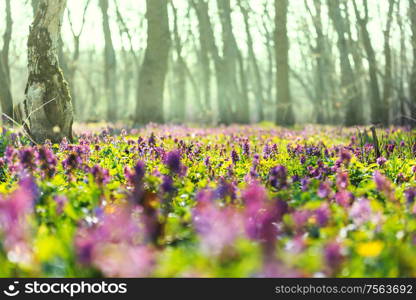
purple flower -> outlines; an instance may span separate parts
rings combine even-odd
[[[243,193],[243,198],[245,205],[245,225],[246,233],[249,238],[267,243],[273,244],[275,241],[277,233],[277,228],[274,224],[279,221],[284,212],[278,212],[279,208],[284,210],[288,207],[283,207],[280,202],[279,205],[273,205],[267,201],[267,197],[266,190],[255,182],[250,184]]]
[[[49,147],[45,146],[41,146],[36,153],[37,155],[37,162],[39,166],[39,167],[43,173],[43,176],[50,178],[56,173],[57,160],[54,154],[50,149]]]
[[[342,248],[340,244],[336,242],[330,242],[325,246],[324,251],[324,258],[327,265],[330,270],[331,274],[335,273],[340,266],[344,258],[342,252]]]
[[[324,199],[328,197],[330,197],[329,196],[331,192],[330,184],[327,182],[321,182],[318,189],[317,194],[319,197]]]
[[[330,210],[327,204],[324,204],[317,208],[314,213],[316,218],[316,220],[319,226],[322,227],[326,226],[329,220],[330,216]]]
[[[395,196],[394,195],[394,191],[391,183],[389,179],[376,170],[373,177],[376,184],[377,189],[379,192],[383,192],[389,200],[394,200]]]
[[[182,168],[180,151],[178,150],[174,150],[172,151],[167,153],[164,162],[165,164],[171,172],[175,174],[179,174],[180,173]]]
[[[225,248],[233,245],[235,240],[242,233],[242,223],[241,216],[232,207],[222,208],[217,207],[214,202],[201,201],[193,210],[192,215],[193,215],[192,220],[198,234],[201,240],[201,246],[203,251],[211,255],[218,255],[222,253]]]
[[[243,150],[243,156],[244,154],[247,158],[250,154],[250,145],[248,141],[245,141],[242,148]]]
[[[344,163],[348,164],[350,162],[351,158],[351,153],[346,149],[342,149],[340,155],[340,160]]]
[[[169,194],[174,192],[175,190],[174,183],[173,185],[173,180],[171,176],[165,176],[167,175],[163,176],[163,180],[161,185],[161,189],[163,193],[167,193]]]
[[[92,226],[82,226],[79,228],[75,238],[75,247],[77,251],[78,258],[81,263],[93,266],[102,272],[104,276],[113,277],[138,277],[149,276],[154,264],[154,254],[152,249],[143,243],[145,233],[140,225],[144,224],[135,219],[128,208],[123,207],[110,214],[102,214],[97,223]]]
[[[301,188],[303,192],[307,191],[309,187],[309,183],[310,183],[309,179],[305,178],[302,178],[301,181]]]
[[[335,194],[335,201],[340,205],[346,208],[349,207],[349,206],[353,199],[353,197],[352,193],[345,190],[341,190]]]
[[[382,166],[386,163],[387,159],[381,156],[382,157],[377,158],[377,159],[376,161],[379,166]]]
[[[109,172],[108,170],[103,168],[98,165],[95,165],[91,170],[91,174],[93,175],[95,180],[97,184],[101,186],[108,183],[110,180]]]
[[[269,179],[270,185],[277,189],[281,189],[286,187],[287,185],[287,171],[285,167],[281,165],[275,167],[270,170]]]
[[[407,189],[404,192],[406,199],[406,200],[408,204],[412,204],[414,201],[416,197],[416,187],[411,187]]]
[[[235,150],[234,148],[231,152],[231,157],[233,164],[235,164],[239,161],[239,157],[236,151]]]
[[[371,208],[369,200],[365,198],[361,198],[354,202],[349,213],[350,218],[352,219],[357,226],[361,226],[362,225],[366,222],[370,220],[372,211]]]
[[[336,184],[338,188],[338,189],[343,190],[341,189],[346,189],[348,187],[349,183],[348,173],[346,172],[339,172],[336,177]]]

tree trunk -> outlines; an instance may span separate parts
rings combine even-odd
[[[200,65],[202,76],[202,80],[201,84],[203,89],[203,94],[204,110],[209,121],[212,121],[213,113],[212,109],[211,96],[211,70],[209,52],[210,44],[208,32],[207,25],[203,23],[204,19],[202,17],[202,9],[208,8],[206,3],[202,1],[198,1],[192,0],[191,3],[197,15],[198,20],[199,38],[200,49],[199,50],[199,57]]]
[[[231,112],[236,111],[231,121],[235,121],[238,123],[249,123],[248,108],[248,102],[247,95],[241,95],[241,100],[238,102],[239,94],[243,94],[238,88],[236,76],[238,73],[238,69],[239,51],[235,37],[232,30],[231,9],[230,0],[217,0],[217,4],[220,18],[222,31],[223,53],[222,63],[223,67],[223,77],[225,81],[224,83],[226,86],[224,93],[225,98],[222,99],[230,109]]]
[[[174,36],[174,42],[176,55],[176,59],[172,59],[173,65],[173,101],[171,104],[171,116],[174,123],[181,123],[185,121],[186,101],[187,92],[186,87],[186,63],[182,56],[182,42],[179,33],[178,22],[177,9],[171,1],[170,3],[172,8],[174,20],[174,28],[173,32]]]
[[[100,6],[102,14],[103,30],[105,41],[104,57],[105,67],[104,75],[105,81],[105,91],[107,106],[107,117],[108,121],[113,122],[117,120],[117,106],[116,83],[117,79],[116,70],[116,56],[112,40],[111,31],[109,23],[108,10],[108,0],[100,0]]]
[[[136,122],[140,124],[146,124],[150,122],[160,123],[164,123],[163,106],[163,98],[165,81],[167,69],[169,50],[171,43],[168,17],[167,4],[167,0],[146,0],[147,10],[146,16],[148,25],[147,32],[147,46],[144,59],[143,64],[140,70],[138,85],[136,115]]]
[[[359,92],[354,78],[354,74],[350,59],[349,58],[350,53],[346,37],[348,24],[346,19],[342,16],[340,4],[337,1],[327,0],[329,17],[331,19],[338,38],[337,44],[340,55],[341,83],[341,97],[348,99],[347,108],[345,119],[345,124],[348,126],[354,126],[362,123],[362,107],[360,104],[361,99],[358,96]]]
[[[353,2],[355,13],[360,30],[361,35],[363,44],[366,54],[369,67],[370,85],[371,99],[370,103],[371,109],[371,120],[373,124],[380,124],[387,125],[388,121],[385,116],[384,107],[382,103],[379,87],[377,72],[377,63],[376,56],[371,40],[368,30],[367,26],[369,18],[368,13],[368,5],[367,0],[363,0],[364,6],[364,17],[361,16],[356,3],[356,0],[353,0]]]
[[[243,4],[240,0],[238,2],[238,4],[243,16],[244,23],[247,39],[248,55],[254,72],[255,86],[255,101],[257,106],[258,112],[258,116],[257,121],[260,122],[264,120],[264,116],[263,105],[264,101],[263,90],[263,84],[260,70],[256,56],[254,48],[254,44],[249,22],[249,11]]]
[[[392,21],[394,5],[395,4],[394,0],[389,0],[389,7],[388,11],[386,28],[384,32],[384,48],[385,64],[385,68],[383,84],[383,97],[382,101],[383,107],[383,119],[387,122],[386,125],[388,124],[390,107],[390,103],[392,99],[393,78],[392,69],[392,57],[390,43],[390,36]]]
[[[10,69],[9,64],[9,52],[10,44],[12,33],[12,20],[11,11],[10,0],[6,0],[6,29],[3,38],[3,47],[0,53],[0,102],[3,114],[7,115],[9,118],[5,117],[1,118],[7,123],[10,123],[10,119],[13,115],[13,101],[11,91]]]
[[[275,50],[277,70],[276,77],[277,98],[276,100],[277,104],[276,119],[276,123],[280,125],[287,126],[293,125],[295,121],[293,113],[292,102],[290,90],[289,73],[289,42],[287,32],[287,26],[288,0],[275,0]]]
[[[409,0],[409,12],[411,24],[411,28],[412,34],[411,40],[413,53],[413,60],[410,78],[409,90],[410,99],[411,122],[412,126],[416,127],[416,0]]]
[[[21,110],[22,116],[22,121],[31,137],[36,142],[44,142],[47,138],[53,142],[60,142],[65,136],[72,141],[72,132],[73,112],[70,93],[66,82],[59,66],[58,55],[59,39],[62,20],[66,4],[66,0],[40,0],[38,8],[34,20],[31,26],[28,41],[28,68],[29,74],[25,92],[26,97]]]

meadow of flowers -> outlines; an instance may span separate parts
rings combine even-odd
[[[269,126],[237,126],[218,128],[194,128],[150,125],[144,129],[121,130],[107,129],[79,134],[74,143],[33,145],[23,136],[4,129],[0,139],[0,277],[299,277],[416,277],[416,133],[403,128],[377,129],[378,145],[368,130],[327,127],[306,127],[296,131]]]

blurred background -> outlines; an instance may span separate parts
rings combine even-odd
[[[346,125],[350,126],[373,123],[387,125],[414,125],[416,106],[416,0],[292,0],[147,0],[68,0],[63,22],[59,53],[60,64],[71,91],[76,122],[171,123],[221,124],[271,122],[286,125],[310,123]],[[24,100],[27,77],[27,40],[37,0],[0,0],[0,49],[2,53],[0,80],[2,102],[6,98],[5,85],[9,90],[14,105]],[[144,86],[151,81],[160,82],[151,91]],[[281,112],[294,117],[278,118]]]

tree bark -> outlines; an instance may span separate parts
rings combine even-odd
[[[167,4],[167,0],[146,0],[147,10],[146,15],[148,27],[147,28],[147,46],[143,63],[139,75],[137,95],[136,122],[140,124],[146,124],[150,122],[160,123],[164,123],[163,105],[164,103],[163,98],[169,51],[171,43],[168,17]]]
[[[73,113],[70,92],[59,65],[58,54],[60,31],[64,12],[66,5],[66,0],[40,0],[34,20],[31,26],[28,41],[28,68],[29,74],[25,92],[25,100],[19,110],[21,114],[21,120],[34,141],[40,143],[48,139],[54,142],[59,142],[65,137],[72,140],[72,133]]]
[[[3,47],[0,53],[0,102],[3,114],[7,115],[9,118],[6,117],[2,118],[5,122],[10,124],[10,119],[13,115],[13,101],[11,91],[10,66],[9,68],[9,52],[10,44],[12,33],[12,18],[11,11],[10,0],[6,0],[6,29],[4,33],[3,40]]]
[[[361,16],[356,3],[356,0],[353,0],[353,2],[355,13],[360,30],[361,35],[363,44],[367,57],[369,67],[370,85],[371,99],[370,103],[371,109],[371,120],[373,124],[380,124],[387,125],[388,121],[385,116],[384,107],[382,103],[379,87],[377,72],[377,63],[376,56],[371,40],[368,30],[367,26],[369,18],[368,13],[368,5],[367,0],[363,0],[364,11],[364,15],[362,18]]]
[[[337,34],[338,39],[337,44],[340,56],[341,82],[341,97],[348,99],[345,118],[345,125],[350,126],[358,125],[362,123],[362,107],[360,103],[358,88],[354,79],[354,74],[350,59],[349,58],[350,52],[347,38],[346,37],[348,24],[346,19],[342,16],[340,4],[337,1],[327,0],[329,16],[332,21],[332,23]]]
[[[263,90],[263,84],[261,76],[260,68],[255,54],[254,45],[253,39],[250,27],[249,18],[249,10],[242,4],[241,0],[237,1],[243,16],[244,23],[247,39],[248,55],[254,72],[255,86],[255,101],[257,106],[258,112],[257,121],[261,122],[264,120],[264,116],[263,105],[264,101]]]
[[[185,120],[186,102],[187,93],[186,84],[186,63],[182,55],[182,42],[179,34],[178,21],[177,10],[173,3],[174,2],[169,2],[172,8],[174,21],[174,28],[173,32],[174,38],[174,43],[176,55],[176,59],[173,60],[173,74],[172,78],[173,82],[173,103],[171,103],[171,116],[174,123],[180,123]]]
[[[117,97],[116,93],[117,79],[116,70],[117,72],[116,56],[112,40],[111,31],[109,23],[108,10],[108,0],[101,0],[99,2],[102,14],[103,30],[105,41],[104,57],[105,67],[104,73],[105,85],[105,91],[107,106],[107,117],[108,121],[113,122],[117,120]]]
[[[289,42],[287,32],[287,21],[288,7],[289,3],[288,0],[275,0],[275,50],[277,70],[276,75],[276,86],[277,90],[276,109],[277,107],[276,116],[276,123],[280,125],[287,126],[293,125],[295,122],[293,111],[290,88],[289,61]]]
[[[410,77],[409,91],[410,97],[410,104],[411,118],[410,122],[413,127],[416,127],[416,0],[409,0],[409,11],[411,27],[412,34],[411,39],[413,55],[413,60]]]

